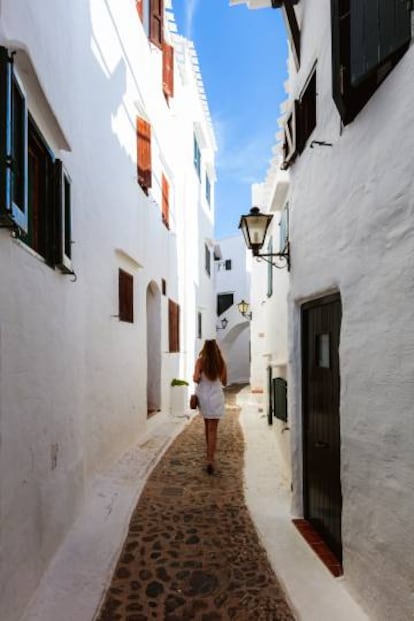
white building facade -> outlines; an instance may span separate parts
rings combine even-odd
[[[240,384],[249,382],[250,370],[250,317],[241,315],[236,305],[243,300],[248,301],[250,285],[250,264],[242,236],[239,234],[218,240],[220,255],[215,262],[217,318],[216,328],[217,332],[217,339],[226,360],[228,373],[228,384]]]
[[[28,0],[3,0],[0,5],[0,142],[1,156],[0,179],[0,419],[1,519],[0,618],[14,621],[20,617],[56,550],[81,512],[93,477],[107,468],[140,438],[154,419],[169,411],[171,379],[190,379],[194,362],[198,309],[203,308],[205,326],[215,327],[213,274],[205,272],[209,253],[212,266],[214,211],[214,138],[194,47],[176,33],[170,8],[157,14],[154,3],[126,1],[68,3],[45,0],[40,8]]]
[[[292,436],[293,514],[308,519],[319,531],[343,565],[346,584],[373,619],[410,619],[413,613],[414,494],[412,473],[414,468],[412,400],[414,395],[412,381],[414,341],[411,320],[414,297],[410,258],[414,252],[412,214],[414,209],[413,132],[414,114],[411,98],[411,83],[414,66],[412,3],[389,0],[384,2],[310,0],[270,3],[283,9],[290,39],[290,77],[291,106],[286,115],[283,166],[290,171],[289,212],[289,234],[291,265],[288,304],[288,388],[289,422]]]

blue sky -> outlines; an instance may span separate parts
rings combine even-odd
[[[227,0],[172,0],[179,32],[194,41],[198,55],[202,74],[218,144],[218,151],[216,155],[217,180],[216,189],[216,239],[236,234],[240,215],[248,212],[251,206],[251,183],[263,181],[272,155],[280,103],[286,98],[282,84],[287,76],[286,69],[287,47],[285,30],[280,10],[268,9],[250,10],[244,5],[229,7]]]

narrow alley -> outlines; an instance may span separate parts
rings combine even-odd
[[[290,621],[294,619],[281,588],[259,540],[244,500],[243,483],[244,443],[242,431],[238,420],[240,409],[234,402],[240,387],[227,390],[226,416],[220,425],[217,470],[213,476],[206,475],[203,421],[197,415],[177,438],[156,466],[150,476],[132,516],[127,537],[98,621],[146,621],[151,619],[217,621],[228,619],[274,621]]]

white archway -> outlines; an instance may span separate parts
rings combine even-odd
[[[227,361],[228,373],[228,383],[245,383],[249,382],[250,376],[250,322],[246,320],[235,325],[228,331],[220,342],[220,346]]]
[[[161,410],[161,294],[158,286],[155,281],[151,281],[147,287],[146,298],[147,339],[147,411],[149,416]]]

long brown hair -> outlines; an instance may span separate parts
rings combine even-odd
[[[225,367],[225,363],[220,350],[215,340],[206,340],[200,354],[201,363],[203,372],[207,378],[213,381],[221,377]]]

